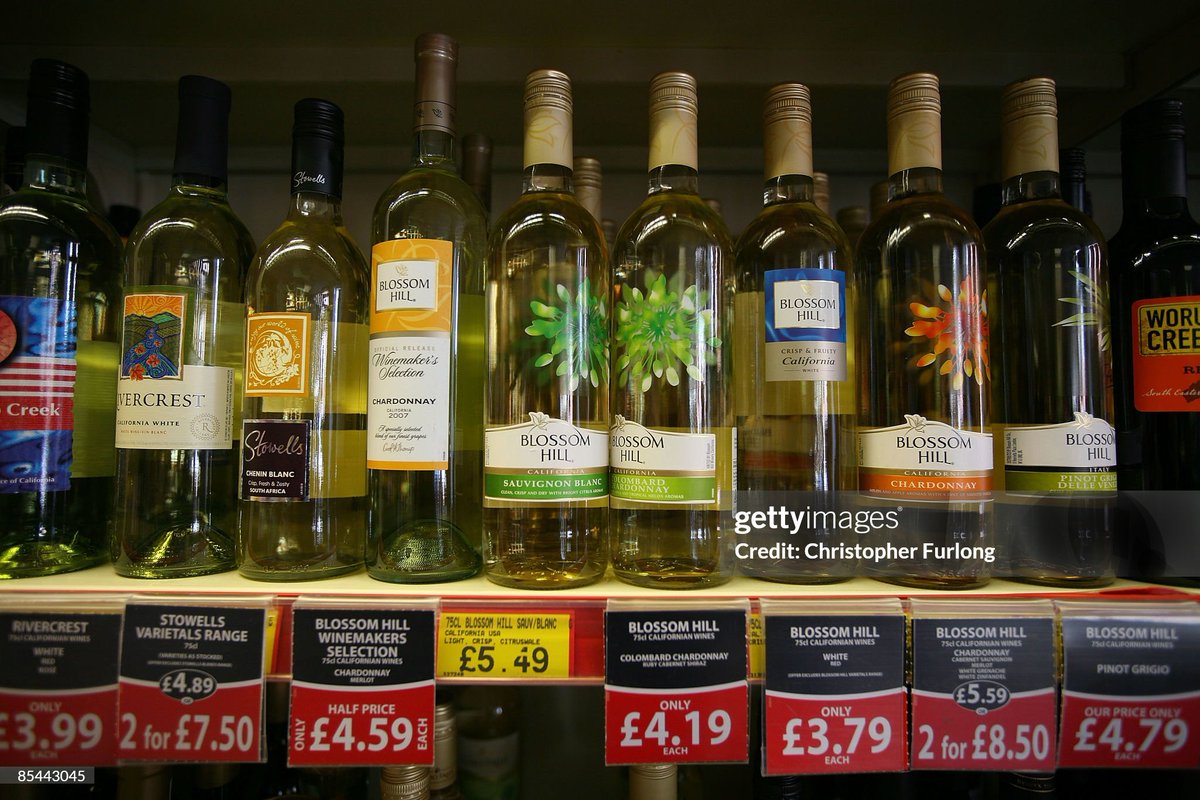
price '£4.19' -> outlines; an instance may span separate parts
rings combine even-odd
[[[650,740],[669,754],[670,748],[695,747],[703,745],[719,746],[728,739],[732,731],[732,721],[729,712],[716,708],[705,715],[698,710],[669,714],[664,710],[655,711],[643,722],[641,712],[633,711],[626,714],[620,729],[621,736],[620,747],[642,747],[645,740]]]

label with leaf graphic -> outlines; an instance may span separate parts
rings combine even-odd
[[[668,284],[665,273],[653,278],[647,274],[647,291],[629,287],[624,299],[616,307],[616,340],[622,351],[616,365],[619,387],[631,387],[636,391],[649,392],[656,382],[664,380],[669,386],[679,386],[684,375],[698,382],[704,382],[707,365],[715,364],[722,343],[715,328],[712,309],[708,308],[709,296],[694,284],[680,291]]]
[[[629,500],[665,503],[711,503],[717,501],[717,435],[712,433],[700,434],[648,428],[616,415],[610,434],[610,451],[613,497]]]
[[[765,373],[767,381],[843,381],[847,378],[845,287],[845,273],[839,270],[825,269],[778,269],[766,271],[764,278],[765,316]]]
[[[993,447],[992,434],[956,428],[943,422],[930,420],[916,414],[905,415],[905,424],[860,431],[859,439],[860,490],[871,495],[898,498],[937,500],[962,499],[989,499],[992,487]]]
[[[530,309],[534,317],[524,330],[529,337],[544,340],[536,343],[547,350],[532,360],[533,369],[553,369],[554,375],[569,380],[569,391],[575,391],[584,382],[593,387],[607,389],[609,374],[609,343],[607,303],[604,297],[593,294],[589,280],[584,278],[574,294],[563,284],[556,284],[546,298],[530,300]]]
[[[1115,431],[1112,425],[1085,412],[1075,412],[1074,421],[1060,424],[1027,426],[1005,426],[1004,431],[1004,487],[1010,493],[1030,492],[1037,493],[1111,492],[1117,489]]]
[[[604,431],[579,427],[540,412],[529,412],[530,422],[510,426],[489,428],[485,433],[485,507],[517,505],[529,502],[596,501],[601,506],[608,494],[609,435]]]
[[[917,368],[937,366],[937,374],[949,377],[951,388],[956,391],[963,388],[964,382],[972,379],[981,387],[990,376],[989,345],[989,330],[987,320],[987,290],[978,291],[971,281],[965,280],[953,289],[942,284],[937,285],[937,297],[930,306],[920,302],[910,302],[909,307],[914,319],[904,333],[915,341],[928,340],[930,351],[919,356],[914,363]]]

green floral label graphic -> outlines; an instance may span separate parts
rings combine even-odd
[[[1078,271],[1072,270],[1068,273],[1080,283],[1081,291],[1079,297],[1059,297],[1059,302],[1073,306],[1078,309],[1075,313],[1055,323],[1054,327],[1082,327],[1097,326],[1102,351],[1108,351],[1110,344],[1109,311],[1108,290],[1107,284],[1100,284]]]
[[[533,366],[540,369],[549,367],[557,360],[555,374],[561,377],[569,376],[571,391],[575,390],[581,382],[587,381],[595,388],[607,386],[609,375],[609,354],[608,311],[606,299],[592,294],[589,280],[585,278],[574,295],[563,284],[557,284],[549,296],[542,300],[534,299],[529,304],[534,317],[524,331],[530,336],[544,339],[548,349],[533,359]]]
[[[678,386],[683,372],[696,381],[705,381],[705,366],[715,364],[722,341],[716,334],[712,310],[708,307],[709,293],[700,291],[694,284],[680,291],[669,285],[664,274],[652,277],[648,272],[646,292],[631,287],[616,307],[616,340],[623,351],[615,367],[619,370],[618,385],[647,392],[656,380],[665,379],[670,386]]]

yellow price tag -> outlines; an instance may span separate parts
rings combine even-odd
[[[764,627],[761,613],[755,612],[750,614],[748,631],[749,649],[749,678],[753,680],[762,679],[764,672],[764,659],[765,655],[764,642]]]
[[[495,678],[523,680],[570,678],[571,666],[571,615],[567,613],[496,613],[488,611],[443,611],[440,616],[438,642],[437,677]]]

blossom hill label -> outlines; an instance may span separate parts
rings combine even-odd
[[[699,434],[652,429],[618,417],[611,432],[610,443],[614,497],[629,500],[670,503],[711,503],[717,501],[717,436],[711,433]]]
[[[579,500],[604,499],[608,493],[608,459],[609,437],[606,432],[575,426],[539,412],[531,412],[527,423],[489,429],[485,435],[485,506],[499,505],[498,501],[556,502],[562,500]]]
[[[899,498],[930,499],[986,499],[990,497],[993,459],[991,434],[954,428],[946,423],[928,420],[918,415],[905,415],[906,423],[885,428],[866,430],[860,433],[860,477],[862,490],[869,494]]]
[[[847,379],[846,320],[845,303],[845,273],[839,270],[823,269],[779,269],[765,272],[766,336],[765,371],[767,381],[808,380],[842,381]]]

